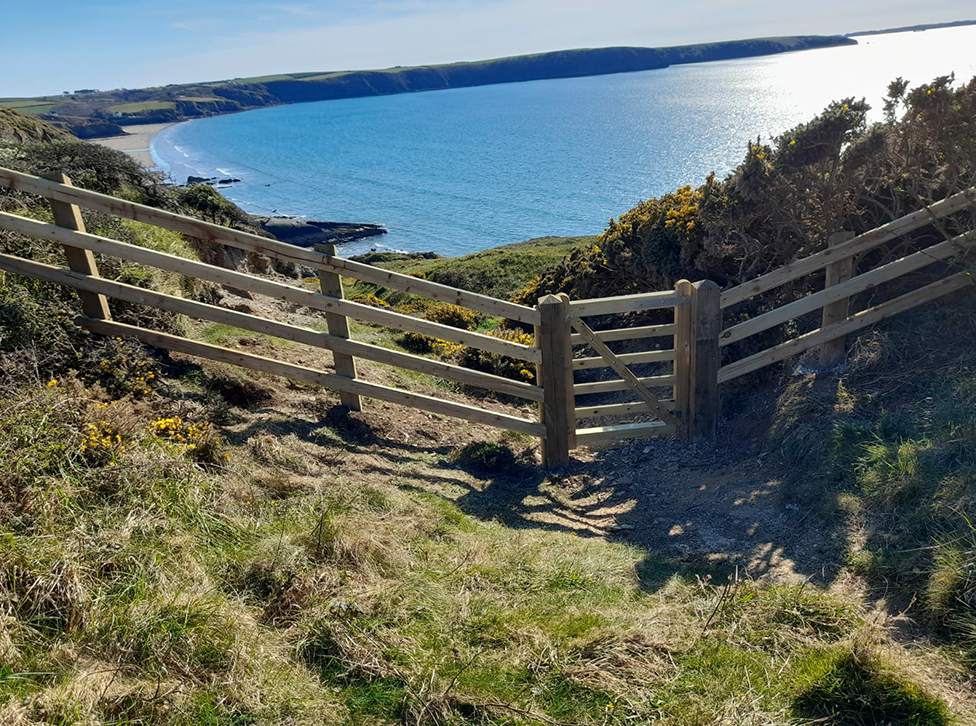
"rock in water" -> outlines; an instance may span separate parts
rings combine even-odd
[[[325,243],[340,244],[370,237],[386,234],[387,230],[379,225],[363,223],[328,222],[298,219],[287,217],[254,217],[254,221],[280,241],[308,248]]]

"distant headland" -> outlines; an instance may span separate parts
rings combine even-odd
[[[360,71],[308,72],[139,89],[98,90],[83,89],[54,96],[0,101],[0,105],[37,116],[83,139],[123,135],[122,125],[166,123],[283,104],[435,90],[537,80],[590,76],[661,69],[673,65],[746,58],[796,51],[857,44],[853,38],[841,35],[776,37],[657,48],[623,47],[567,50],[473,62]]]
[[[930,30],[969,26],[976,25],[976,20],[962,20],[951,22],[905,26],[893,28],[863,31],[849,33],[847,37],[856,37],[898,33],[907,32],[919,32]]]

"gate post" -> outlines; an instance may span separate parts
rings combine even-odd
[[[848,257],[825,267],[825,289],[842,283],[851,279],[853,272],[853,257]],[[845,336],[825,343],[821,346],[819,354],[821,366],[827,368],[842,364],[845,359]],[[844,320],[849,316],[849,308],[850,298],[844,298],[823,307],[821,328]],[[855,235],[850,231],[841,231],[830,236],[828,243],[830,248],[852,239]]]
[[[674,368],[674,407],[678,420],[675,435],[678,440],[690,441],[692,437],[693,415],[691,391],[692,361],[692,310],[691,301],[695,292],[692,283],[683,278],[675,285],[676,294],[689,299],[686,303],[675,305],[674,310],[675,331],[674,342],[675,353]]]
[[[722,328],[722,319],[720,303],[721,289],[714,281],[707,280],[694,283],[691,303],[692,335],[693,346],[690,387],[693,408],[691,435],[711,437],[716,434],[720,408],[720,402],[718,390],[718,375],[720,364],[719,336]]]
[[[720,364],[719,336],[721,331],[720,287],[715,283],[707,280],[694,283],[682,279],[676,286],[676,292],[689,302],[675,306],[675,344],[674,383],[675,409],[681,415],[677,438],[689,442],[698,436],[713,436],[716,431],[720,408],[718,389],[718,372]]]
[[[549,467],[564,466],[569,463],[569,451],[575,447],[575,401],[573,387],[573,379],[569,297],[565,294],[544,296],[538,300],[537,308],[540,313],[540,324],[536,329],[536,346],[541,349],[542,361],[537,370],[538,382],[543,388],[543,402],[539,409],[541,422],[545,424],[546,432],[542,447],[544,466]]]

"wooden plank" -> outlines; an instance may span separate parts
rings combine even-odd
[[[751,281],[725,291],[721,298],[721,308],[725,308],[756,296],[762,293],[819,270],[831,263],[860,254],[923,226],[935,219],[939,219],[976,204],[976,187],[972,187],[927,207],[888,223],[836,246],[778,268]]]
[[[575,410],[575,418],[578,420],[609,416],[618,416],[652,412],[651,408],[645,403],[637,401],[632,402],[585,407],[577,407]],[[672,405],[676,402],[672,400],[658,399],[662,405]]]
[[[344,353],[386,364],[430,374],[474,386],[536,401],[542,401],[542,391],[536,386],[405,353],[389,350],[361,342],[341,339],[318,331],[269,320],[248,314],[181,298],[109,280],[96,279],[82,274],[0,253],[0,269],[106,295],[131,302],[151,306],[280,338]]]
[[[719,383],[725,383],[746,374],[794,356],[838,337],[843,336],[910,309],[972,285],[975,279],[970,272],[961,272],[851,316],[844,322],[836,323],[830,327],[813,331],[721,368],[719,372]]]
[[[693,423],[692,394],[691,396],[693,336],[692,305],[675,307],[675,323],[674,402],[675,417],[679,420],[676,429],[678,438],[687,441],[691,440]],[[676,285],[676,293],[690,299],[695,294],[692,282],[682,279]]]
[[[374,267],[342,258],[329,256],[282,242],[109,196],[60,184],[24,173],[0,167],[0,185],[6,187],[153,225],[201,239],[234,247],[316,269],[323,269],[379,285],[480,311],[490,315],[502,316],[533,325],[539,324],[538,312],[533,308]]]
[[[659,350],[622,354],[618,354],[616,358],[627,365],[657,362],[669,362],[675,359],[675,350]],[[584,370],[605,368],[610,366],[601,355],[600,357],[579,358],[572,361],[573,370]]]
[[[594,331],[603,342],[611,342],[625,340],[631,340],[662,337],[672,337],[675,333],[675,326],[670,323],[661,325]],[[571,338],[571,344],[575,346],[587,344],[585,340],[579,333],[572,333]]]
[[[86,231],[80,210],[76,205],[54,200],[49,200],[56,226],[81,233]],[[93,255],[90,251],[70,245],[63,246],[69,268],[77,272],[99,278],[97,266]],[[107,300],[104,296],[88,292],[78,291],[83,310],[86,316],[97,319],[112,320]],[[46,176],[49,180],[68,186],[72,185],[69,176],[60,172],[54,172]]]
[[[687,303],[687,300],[682,298],[672,291],[662,291],[649,293],[575,301],[571,302],[572,314],[577,317],[582,317],[667,308]]]
[[[344,294],[340,275],[330,271],[319,270],[318,274],[322,295],[336,299],[344,299]],[[355,380],[357,376],[354,356],[334,351],[334,363],[336,374],[343,377]],[[344,315],[333,312],[326,312],[327,326],[330,334],[340,338],[350,339],[348,320]],[[361,399],[359,395],[351,392],[340,392],[341,404],[353,411],[362,411]],[[332,244],[315,245],[315,251],[332,256],[336,256],[336,247]]]
[[[541,382],[544,392],[544,401],[540,409],[540,418],[546,430],[543,446],[544,463],[548,467],[559,467],[569,464],[569,451],[576,446],[573,388],[572,351],[569,339],[570,331],[568,322],[569,302],[568,295],[546,295],[538,301],[541,324],[539,330],[539,343],[542,353]]]
[[[579,442],[588,444],[603,441],[614,441],[655,436],[671,435],[675,433],[675,425],[658,421],[640,423],[582,429],[577,430],[577,438]]]
[[[691,399],[690,408],[692,412],[690,432],[692,437],[704,436],[711,437],[716,434],[720,410],[720,402],[718,390],[718,377],[720,362],[719,336],[721,329],[720,289],[715,282],[707,280],[693,283],[694,293],[692,297],[692,338],[693,344],[690,389]]]
[[[621,377],[643,402],[645,402],[662,421],[673,424],[677,423],[675,417],[662,406],[657,399],[626,366],[593,332],[583,321],[576,317],[574,313],[570,320],[573,326],[587,341],[607,362],[612,369]]]
[[[601,381],[589,383],[578,383],[573,386],[574,395],[579,396],[630,390],[631,386],[626,381],[615,379],[616,380]],[[661,387],[661,388],[670,387],[675,384],[675,377],[671,374],[662,376],[646,377],[640,378],[641,383],[648,388]]]
[[[531,362],[538,362],[541,358],[539,351],[532,347],[471,331],[467,331],[413,317],[392,311],[323,295],[309,290],[199,262],[86,233],[80,233],[34,220],[0,212],[0,227],[25,234],[82,248],[202,279],[328,312],[333,312],[367,322],[450,341]]]
[[[833,303],[907,274],[924,268],[936,261],[944,260],[961,254],[976,243],[976,232],[957,236],[864,273],[844,282],[817,292],[731,327],[721,333],[720,345],[723,347],[816,310],[827,304]]]
[[[825,289],[844,283],[852,278],[854,262],[853,257],[848,257],[840,261],[829,264],[825,269]],[[842,364],[846,358],[845,337],[840,337],[824,344],[819,351],[821,366],[830,367]],[[850,297],[844,297],[836,302],[823,306],[821,328],[826,328],[830,325],[844,320],[850,315]],[[828,247],[834,247],[853,238],[855,233],[848,231],[842,231],[832,235],[828,240]]]
[[[113,322],[79,318],[75,321],[81,326],[96,333],[111,336],[136,338],[151,346],[217,361],[324,387],[338,391],[353,393],[421,410],[508,430],[517,431],[533,436],[542,436],[545,432],[544,426],[536,422],[455,402],[358,380],[353,381],[337,375],[201,342]]]

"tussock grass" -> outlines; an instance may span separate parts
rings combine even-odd
[[[453,503],[380,476],[345,477],[337,459],[307,457],[308,442],[291,436],[251,438],[218,468],[203,468],[187,451],[148,433],[169,400],[157,392],[152,406],[131,396],[99,402],[82,383],[69,379],[49,387],[38,379],[9,386],[0,408],[0,432],[0,479],[5,505],[0,515],[0,649],[0,718],[9,723],[425,723],[790,723],[794,713],[862,713],[862,692],[876,715],[941,725],[942,706],[911,684],[903,663],[896,666],[865,642],[872,629],[856,604],[810,585],[789,587],[692,573],[633,548],[561,532],[518,531],[461,513]],[[94,461],[80,450],[92,417],[107,418],[130,444]],[[856,657],[882,676],[867,678],[843,670]],[[664,574],[651,584],[637,574],[652,567]],[[321,441],[335,452],[332,434]]]
[[[976,550],[972,506],[976,492],[976,360],[971,342],[976,334],[976,311],[971,295],[894,320],[884,328],[863,334],[855,342],[850,371],[839,378],[808,376],[790,383],[780,400],[778,418],[772,430],[772,443],[795,472],[791,495],[833,518],[853,516],[847,567],[903,606],[916,600],[915,615],[938,633],[950,650],[972,665],[976,651],[974,610],[976,582],[971,574]]]

